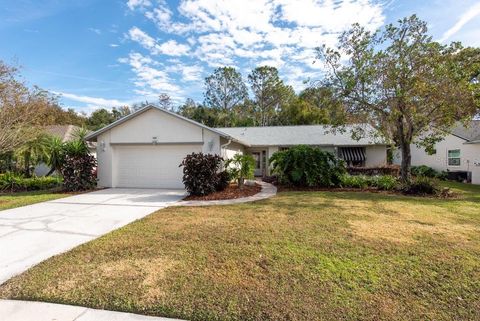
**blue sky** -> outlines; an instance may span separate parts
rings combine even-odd
[[[354,22],[358,22],[372,30],[414,13],[428,22],[432,36],[440,42],[461,41],[467,46],[480,46],[480,1],[464,0],[417,1],[411,0],[223,0],[192,0],[174,1],[152,0],[0,0],[0,59],[21,66],[24,77],[30,85],[34,84],[61,95],[61,101],[64,106],[88,113],[99,107],[111,107],[147,100],[153,102],[160,93],[168,93],[178,103],[189,97],[202,102],[203,80],[215,67],[225,65],[237,67],[245,77],[251,69],[258,65],[268,64],[278,67],[284,80],[298,91],[305,87],[305,80],[321,78],[321,64],[312,64],[314,59],[313,48],[321,44],[334,45],[338,34]]]

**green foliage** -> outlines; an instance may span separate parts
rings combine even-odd
[[[228,126],[231,124],[230,113],[234,107],[238,105],[248,98],[247,88],[242,78],[241,74],[231,67],[223,67],[215,69],[212,75],[208,76],[205,80],[205,105],[212,108],[219,110],[219,114],[218,115],[223,126]]]
[[[462,47],[459,43],[444,45],[434,41],[428,34],[427,24],[414,15],[371,33],[357,23],[339,37],[338,48],[318,48],[318,58],[324,62],[327,70],[323,84],[331,87],[335,97],[341,97],[349,113],[356,122],[375,124],[382,136],[402,150],[401,176],[404,181],[409,181],[411,157],[410,147],[413,141],[422,141],[427,150],[432,150],[427,146],[447,132],[459,119],[471,119],[478,111],[479,105],[475,98],[480,97],[480,82],[475,80],[480,68],[474,62],[480,55]],[[468,66],[477,66],[471,70]]]
[[[15,174],[11,172],[6,172],[8,173],[0,174],[0,191],[7,192],[33,191],[36,190],[46,190],[61,186],[62,179],[58,177],[36,177],[26,178],[21,175]]]
[[[376,187],[380,190],[392,190],[396,189],[399,183],[398,179],[396,177],[389,175],[380,175],[378,176],[373,176],[371,180],[372,180],[372,186]]]
[[[114,108],[110,111],[104,108],[98,109],[94,111],[86,121],[87,127],[92,130],[97,130],[112,123],[117,120],[131,113],[131,109],[126,106],[118,108]]]
[[[410,182],[404,183],[401,187],[402,192],[409,195],[438,195],[441,191],[440,187],[435,179],[423,176],[419,176],[414,178]]]
[[[362,189],[371,188],[376,188],[379,190],[384,190],[389,191],[393,190],[397,188],[399,183],[397,178],[393,176],[389,175],[377,175],[373,176],[359,175],[352,175],[346,174],[341,176],[341,181],[340,185],[345,188],[358,188]]]
[[[261,66],[254,69],[248,76],[248,80],[253,96],[255,124],[261,126],[273,125],[277,116],[277,110],[283,108],[289,104],[295,96],[293,88],[284,84],[283,80],[280,79],[277,68],[269,66]]]
[[[222,177],[217,174],[223,159],[217,155],[205,154],[201,153],[192,153],[186,156],[178,167],[183,167],[183,182],[187,191],[191,195],[195,195],[199,196],[211,194],[217,190],[223,182],[219,184],[218,179]]]
[[[243,187],[245,179],[250,179],[254,178],[255,165],[255,161],[252,155],[246,154],[235,154],[233,158],[229,159],[225,162],[225,166],[231,178],[237,180],[239,187]]]
[[[447,173],[442,171],[443,172],[440,172],[428,166],[424,165],[419,165],[421,166],[412,166],[411,171],[412,175],[417,176],[422,176],[432,178],[437,178],[443,180],[447,179]]]
[[[285,150],[274,153],[270,159],[270,163],[272,166],[272,172],[277,175],[280,183],[297,186],[308,186],[310,187],[319,186],[327,187],[339,185],[341,177],[346,171],[344,162],[335,157],[333,154],[323,151],[319,148],[301,145]]]
[[[21,165],[23,168],[23,172],[28,178],[31,174],[32,169],[35,165],[48,159],[48,146],[49,136],[45,134],[40,134],[32,140],[28,141],[15,150],[15,153],[18,164],[17,165]]]
[[[371,186],[371,180],[369,176],[361,175],[352,175],[346,174],[341,176],[341,178],[340,185],[345,188],[359,188],[364,189]]]

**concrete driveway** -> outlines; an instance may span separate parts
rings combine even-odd
[[[78,245],[89,241],[176,202],[185,196],[185,190],[155,189],[106,189],[98,191],[12,209],[0,211],[0,284],[12,277],[26,270],[30,267],[54,255],[67,251]]]

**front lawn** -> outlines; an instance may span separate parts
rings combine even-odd
[[[0,193],[0,210],[3,210],[32,204],[52,200],[61,198],[72,195],[55,191],[46,191],[33,191],[27,192],[5,193]]]
[[[48,301],[195,320],[479,320],[480,313],[480,188],[461,184],[449,184],[462,194],[461,198],[447,200],[361,192],[286,192],[268,200],[231,206],[201,207],[173,207],[165,209],[96,240],[48,260],[9,281],[0,288],[0,297],[7,298]]]

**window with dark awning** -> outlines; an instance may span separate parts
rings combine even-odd
[[[348,162],[361,162],[365,161],[366,157],[365,155],[365,151],[364,147],[346,147],[340,149],[340,157],[344,160]]]

